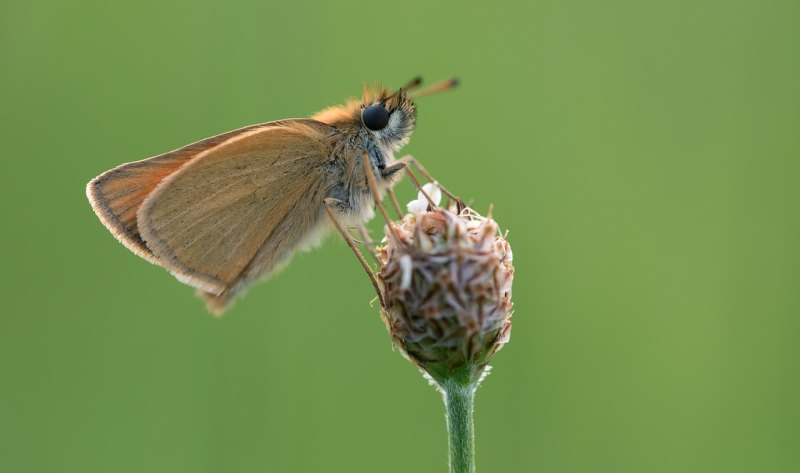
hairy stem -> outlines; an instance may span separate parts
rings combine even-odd
[[[475,473],[474,448],[473,405],[476,383],[463,383],[453,379],[449,379],[440,384],[446,407],[446,413],[450,450],[450,473]]]

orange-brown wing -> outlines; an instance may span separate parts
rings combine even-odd
[[[165,154],[140,161],[123,164],[98,176],[88,183],[86,192],[93,209],[103,223],[119,241],[136,254],[152,262],[156,262],[154,256],[141,238],[137,223],[137,212],[143,201],[163,179],[194,158],[200,153],[211,149],[236,136],[254,129],[280,124],[282,122],[271,122],[246,127],[205,139]]]
[[[147,247],[157,259],[157,263],[171,271],[179,280],[212,294],[221,294],[244,279],[256,279],[249,267],[257,255],[259,274],[268,273],[285,260],[319,224],[324,214],[323,201],[329,187],[325,167],[331,154],[330,137],[336,130],[327,125],[311,120],[294,120],[253,129],[237,135],[199,154],[190,162],[163,180],[146,198],[138,211],[137,226]]]

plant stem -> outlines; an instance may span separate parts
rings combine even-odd
[[[450,450],[450,473],[475,473],[474,448],[473,405],[476,384],[470,383],[461,383],[454,379],[449,379],[441,383],[446,409],[446,413]]]

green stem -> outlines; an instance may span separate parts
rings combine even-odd
[[[450,473],[475,473],[474,448],[473,403],[476,385],[472,383],[460,383],[454,379],[449,379],[440,384],[442,389],[447,413],[446,412],[450,449]]]

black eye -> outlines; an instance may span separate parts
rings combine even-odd
[[[389,119],[389,113],[383,105],[379,104],[374,104],[362,110],[362,121],[367,128],[373,131],[378,131],[383,129],[387,126]]]

